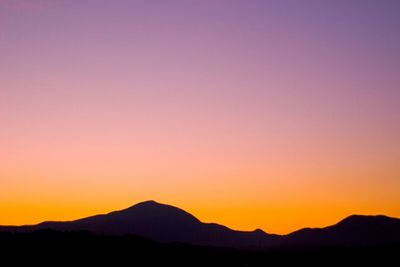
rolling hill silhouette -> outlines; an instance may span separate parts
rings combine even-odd
[[[168,205],[158,203],[154,201],[146,201],[137,204],[127,209],[113,212],[103,215],[98,215],[70,222],[45,222],[33,227],[38,229],[75,230],[84,230],[99,234],[114,235],[119,235],[132,234],[148,238],[152,240],[163,242],[181,242],[199,245],[214,246],[239,247],[263,247],[272,245],[279,241],[279,236],[267,234],[261,230],[257,230],[250,232],[233,230],[221,225],[212,223],[203,223],[192,215],[181,209]]]
[[[394,243],[400,241],[400,219],[379,215],[375,216],[357,215],[353,215],[346,218],[334,225],[323,228],[305,228],[292,233],[285,237],[284,245],[309,246],[362,246],[386,244]]]
[[[400,243],[400,219],[383,216],[371,216],[353,215],[348,217],[336,224],[325,228],[305,228],[286,235],[277,235],[265,233],[261,230],[249,231],[236,231],[219,224],[209,223],[203,223],[194,216],[179,208],[151,201],[145,201],[126,209],[102,215],[93,216],[73,221],[61,222],[45,222],[31,226],[0,227],[0,231],[16,231],[20,232],[45,229],[51,229],[63,231],[83,231],[110,236],[134,235],[160,242],[177,242],[208,246],[243,248],[270,248],[320,246],[362,246]]]

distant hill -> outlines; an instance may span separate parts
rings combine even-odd
[[[361,246],[387,244],[400,242],[400,219],[380,215],[376,216],[353,215],[346,218],[334,225],[323,228],[307,228],[299,230],[288,235],[284,239],[284,244],[294,246]]]
[[[145,237],[155,241],[166,242],[185,242],[198,245],[213,246],[238,247],[266,247],[276,244],[279,240],[279,236],[268,234],[260,230],[256,230],[251,232],[233,230],[221,225],[212,223],[203,223],[193,216],[181,209],[168,205],[158,203],[154,201],[145,201],[126,209],[103,215],[98,215],[70,222],[45,222],[33,227],[36,229],[77,230],[84,230],[99,234],[114,235],[118,235],[131,234]]]
[[[273,248],[315,246],[358,246],[400,243],[400,219],[383,216],[371,216],[353,215],[332,226],[324,228],[305,228],[287,235],[277,235],[265,233],[261,230],[249,231],[236,231],[219,224],[209,223],[203,223],[194,216],[179,208],[151,201],[145,201],[126,209],[109,213],[66,222],[44,222],[38,225],[26,226],[14,226],[0,227],[0,231],[12,231],[23,232],[44,229],[51,229],[63,231],[86,231],[96,234],[111,236],[134,235],[165,243],[173,242],[188,243],[196,245],[222,247],[268,249]]]

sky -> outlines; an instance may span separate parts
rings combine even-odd
[[[262,229],[267,232],[286,233],[304,227],[319,227],[332,224],[351,214],[383,214],[400,217],[400,8],[400,2],[395,0],[292,0],[270,1],[174,0],[168,1],[86,0],[0,0],[0,224],[30,224],[48,220],[69,220],[128,207],[138,202],[151,199],[183,208],[205,222],[215,222],[240,230]]]

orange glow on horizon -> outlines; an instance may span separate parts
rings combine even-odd
[[[164,1],[132,1],[0,0],[0,225],[31,224],[47,220],[69,220],[125,208],[142,201],[152,199],[184,209],[206,222],[216,222],[235,229],[248,230],[259,228],[272,233],[287,233],[301,228],[330,225],[352,214],[382,214],[400,218],[400,68],[399,1],[347,1],[345,5],[327,1]]]

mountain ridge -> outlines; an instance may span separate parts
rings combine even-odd
[[[400,219],[381,215],[351,215],[333,225],[321,228],[304,228],[285,235],[270,234],[260,229],[256,229],[252,231],[240,231],[215,223],[205,223],[186,211],[175,206],[159,203],[153,200],[140,202],[125,209],[114,211],[104,214],[96,215],[70,221],[46,221],[36,225],[18,226],[0,226],[0,231],[28,231],[44,229],[51,229],[65,231],[88,231],[96,234],[118,236],[131,234],[144,237],[158,242],[174,242],[189,243],[197,245],[245,248],[267,248],[285,246],[330,246],[353,245],[368,245],[395,242],[400,242]]]

